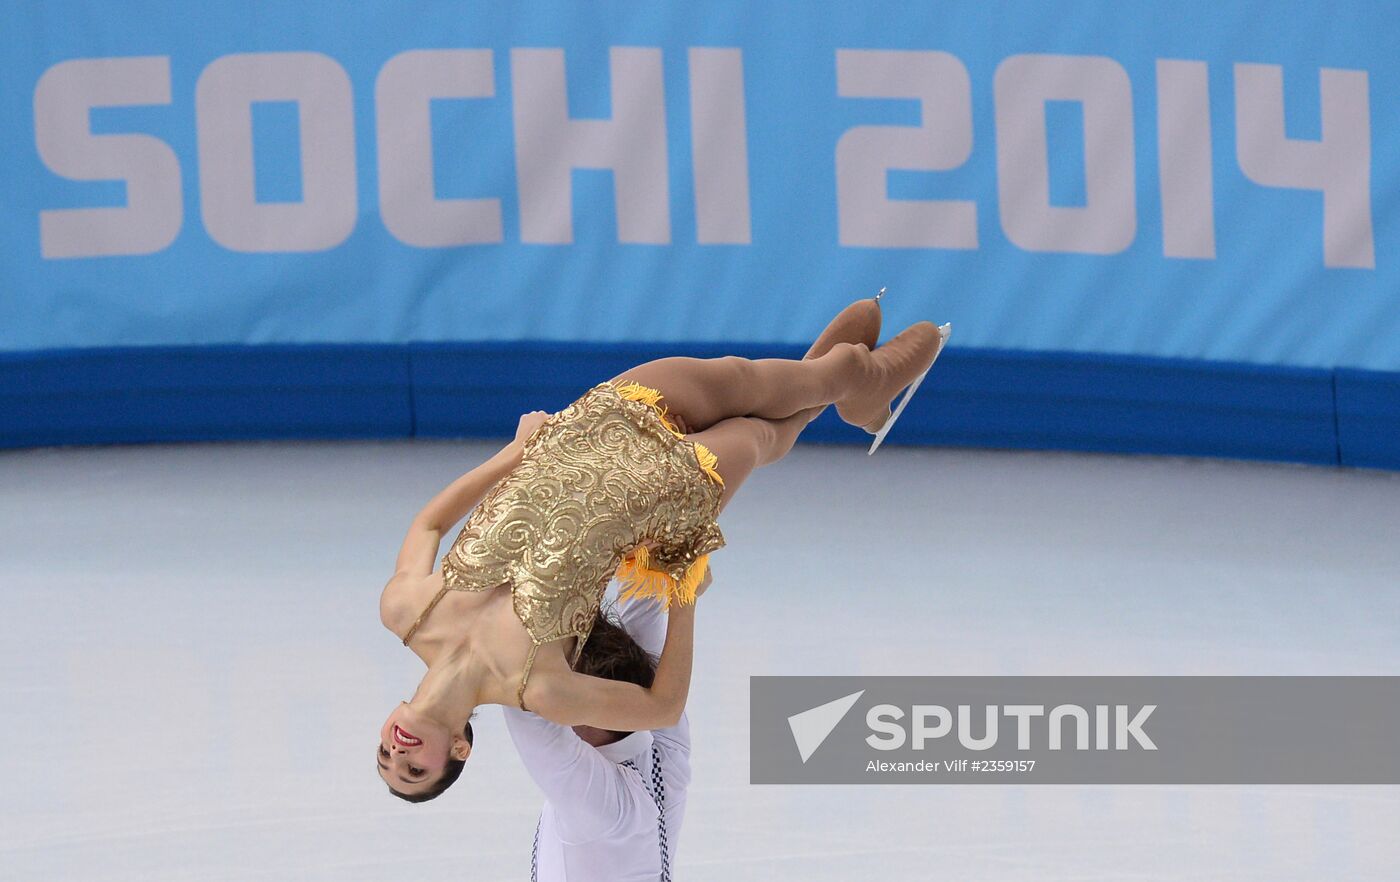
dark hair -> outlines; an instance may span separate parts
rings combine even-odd
[[[616,618],[615,610],[610,606],[604,606],[600,611],[575,669],[578,673],[635,684],[644,688],[651,688],[654,679],[656,659],[636,642]],[[620,738],[631,733],[624,731],[606,730]]]
[[[460,775],[466,761],[449,758],[441,775],[428,790],[415,794],[404,793],[389,786],[390,793],[406,801],[413,803],[419,803],[434,799],[456,782]],[[469,718],[464,727],[463,736],[470,746],[473,742],[473,729]],[[476,716],[474,711],[471,717]]]

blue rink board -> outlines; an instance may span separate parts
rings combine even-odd
[[[772,346],[549,343],[455,344],[426,343],[393,345],[309,345],[135,348],[0,354],[0,447],[219,440],[508,436],[522,411],[561,409],[587,388],[639,363],[665,355],[801,357],[800,346]],[[953,348],[944,354],[888,443],[1187,455],[1400,469],[1400,374],[1341,369],[1333,370],[1154,358]],[[867,437],[828,411],[803,434],[806,441],[861,444]]]

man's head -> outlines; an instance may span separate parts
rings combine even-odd
[[[461,733],[452,732],[446,726],[418,712],[409,703],[401,703],[389,716],[382,727],[376,751],[376,762],[378,773],[394,795],[411,802],[423,802],[437,797],[456,781],[472,749],[473,733],[470,718]]]
[[[577,673],[636,684],[644,688],[650,688],[654,679],[656,660],[648,653],[621,627],[610,619],[604,611],[599,614],[576,667]],[[580,725],[572,727],[576,734],[587,743],[596,747],[617,741],[631,733]]]

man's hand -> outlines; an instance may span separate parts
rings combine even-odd
[[[713,568],[711,564],[707,569],[705,574],[702,580],[697,587],[696,596],[697,599],[703,595],[712,582]]]
[[[520,417],[515,438],[516,443],[521,445],[552,415],[542,411],[532,411]]]

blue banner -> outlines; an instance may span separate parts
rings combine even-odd
[[[519,340],[804,343],[848,300],[889,287],[890,322],[953,321],[957,347],[1156,356],[1312,367],[1400,371],[1400,56],[1400,3],[1247,2],[641,3],[121,3],[31,0],[0,7],[0,351],[122,346]]]

